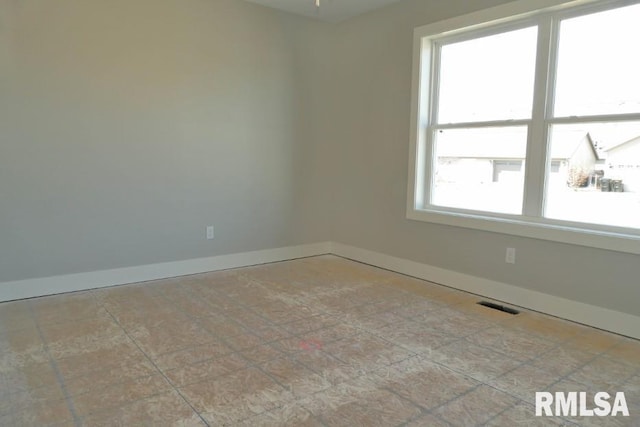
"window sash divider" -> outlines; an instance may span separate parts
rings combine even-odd
[[[551,17],[542,17],[539,23],[538,30],[537,54],[534,87],[533,110],[532,124],[529,128],[525,168],[524,192],[522,214],[525,216],[538,218],[543,217],[545,201],[549,143],[548,138],[549,129],[544,120],[548,114],[550,106],[546,101],[554,90],[554,79],[550,72],[555,65],[554,45],[557,44],[557,32]]]
[[[546,121],[549,125],[562,124],[590,123],[611,122],[640,121],[640,113],[625,113],[627,114],[604,115],[578,116],[548,118]]]
[[[488,121],[466,122],[461,122],[441,124],[435,124],[429,127],[433,130],[446,130],[451,129],[474,128],[508,127],[527,126],[531,125],[532,119],[515,119],[511,120],[500,120]]]

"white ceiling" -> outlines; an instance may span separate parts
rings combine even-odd
[[[316,9],[315,0],[246,0],[254,3],[278,9],[292,13],[302,15],[307,17],[335,23],[370,11],[399,1],[401,0],[320,0],[320,7]]]

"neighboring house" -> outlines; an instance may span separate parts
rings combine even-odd
[[[623,143],[607,149],[607,157],[605,167],[605,177],[613,179],[619,179],[623,181],[624,191],[631,192],[640,192],[640,135]]]
[[[504,134],[482,141],[471,141],[450,139],[437,147],[438,160],[438,182],[453,182],[468,181],[486,183],[492,182],[497,183],[517,182],[523,178],[523,169],[526,152],[526,143],[517,138]],[[595,170],[597,162],[600,158],[590,135],[584,132],[566,132],[554,136],[550,149],[551,165],[550,171],[552,180],[558,179],[565,183],[568,179],[571,171],[581,171],[587,175]]]

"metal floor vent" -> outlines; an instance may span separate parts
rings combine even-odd
[[[493,303],[486,301],[481,301],[476,304],[483,306],[493,309],[508,313],[514,315],[520,314],[519,313],[519,311],[512,308]]]

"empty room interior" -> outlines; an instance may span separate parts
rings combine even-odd
[[[640,426],[640,61],[638,54],[640,4],[633,0],[0,0],[0,426]]]

